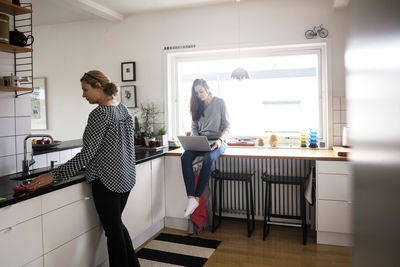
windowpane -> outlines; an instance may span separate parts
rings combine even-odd
[[[320,55],[318,50],[304,51],[285,53],[270,55],[253,55],[239,60],[234,57],[221,56],[220,59],[208,59],[196,58],[178,61],[177,65],[178,81],[179,123],[179,133],[191,130],[191,118],[189,108],[192,81],[197,78],[203,78],[207,81],[214,96],[222,97],[227,104],[231,125],[230,136],[263,136],[270,132],[287,133],[295,133],[307,130],[315,127],[322,138],[322,118],[320,72]],[[234,68],[239,66],[248,70],[251,79],[240,81],[230,79],[230,74]]]

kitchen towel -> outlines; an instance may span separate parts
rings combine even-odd
[[[203,266],[222,241],[185,236],[162,233],[151,241],[143,248],[137,252],[137,256],[142,267],[151,266],[193,266],[191,267]]]

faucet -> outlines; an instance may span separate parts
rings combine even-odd
[[[31,153],[31,159],[29,160],[27,160],[27,149],[26,142],[29,138],[34,137],[46,137],[50,138],[51,142],[53,143],[54,141],[52,136],[47,134],[29,134],[31,135],[27,135],[24,139],[24,159],[22,163],[23,171],[24,174],[28,174],[30,166],[32,166],[35,162],[35,160],[33,158],[33,153]]]

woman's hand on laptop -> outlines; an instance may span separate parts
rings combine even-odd
[[[223,140],[219,139],[215,141],[212,146],[212,150],[214,150],[218,148],[222,145],[222,141]]]

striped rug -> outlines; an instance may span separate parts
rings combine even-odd
[[[162,233],[161,233],[137,253],[140,263],[142,267],[151,266],[191,266],[189,267],[203,266],[221,242],[222,241],[199,238]]]

